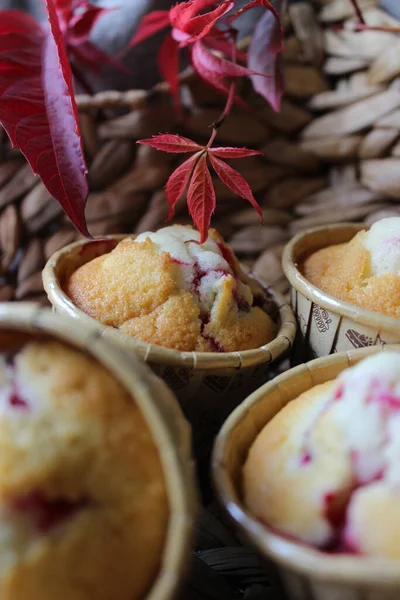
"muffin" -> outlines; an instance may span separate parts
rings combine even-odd
[[[325,292],[362,308],[380,313],[389,317],[400,318],[400,217],[393,217],[380,220],[373,224],[370,230],[358,232],[350,242],[326,247],[319,250],[306,258],[301,268],[304,275],[310,282]]]
[[[130,394],[98,363],[86,354],[54,340],[40,338],[26,342],[14,353],[0,355],[0,554],[0,596],[2,600],[111,600],[134,600],[143,598],[159,568],[168,518],[167,498],[159,457],[147,426]]]
[[[244,274],[234,254],[215,230],[211,230],[205,243],[201,245],[199,233],[191,227],[176,225],[164,228],[154,233],[148,232],[140,234],[135,240],[125,238],[113,250],[86,263],[71,274],[64,286],[65,292],[77,307],[105,325],[112,326],[137,339],[180,351],[215,352],[231,352],[257,348],[272,340],[276,331],[276,326],[265,310],[265,296],[261,287]]]
[[[321,550],[390,559],[400,559],[400,354],[395,351],[375,354],[342,372],[336,379],[313,387],[288,404],[273,417],[262,430],[251,447],[244,468],[244,501],[251,512],[267,526],[291,539],[311,545]]]

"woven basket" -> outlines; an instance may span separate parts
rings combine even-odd
[[[264,150],[265,158],[252,157],[232,162],[249,181],[264,211],[264,227],[259,227],[256,212],[220,183],[216,184],[218,207],[212,223],[228,240],[245,265],[266,282],[285,294],[288,289],[280,264],[283,243],[294,233],[311,226],[337,221],[374,219],[382,213],[399,211],[397,201],[400,196],[400,172],[397,155],[399,93],[388,85],[397,75],[396,68],[379,83],[379,89],[368,83],[368,73],[382,79],[382,72],[376,65],[384,49],[389,54],[399,39],[393,34],[339,32],[325,31],[333,20],[341,22],[352,14],[349,0],[324,1],[320,15],[309,2],[297,2],[290,6],[290,17],[285,21],[286,37],[285,71],[287,91],[280,114],[275,114],[265,101],[251,90],[250,82],[242,81],[240,93],[252,109],[249,113],[237,108],[221,129],[218,139],[221,144],[243,145]],[[134,143],[137,139],[168,131],[178,131],[199,140],[208,138],[210,125],[218,114],[224,99],[203,85],[190,70],[181,74],[185,117],[179,123],[170,105],[166,85],[160,84],[150,91],[136,90],[121,93],[112,91],[77,98],[84,144],[89,170],[90,193],[87,206],[87,218],[92,235],[139,232],[161,226],[168,213],[163,186],[177,162],[171,156]],[[75,231],[17,151],[11,149],[5,135],[0,136],[0,300],[34,299],[46,303],[40,273],[46,261],[55,251],[78,238]],[[370,21],[393,21],[381,12],[369,9],[364,12]],[[175,222],[189,222],[183,200],[178,204]],[[363,7],[375,5],[375,0],[362,0]],[[335,75],[332,65],[341,65],[342,71]],[[330,55],[323,64],[324,50]]]
[[[27,339],[38,334],[54,337],[88,353],[102,364],[130,391],[148,424],[159,453],[163,468],[170,512],[166,541],[160,571],[145,600],[175,600],[178,589],[186,573],[193,537],[193,523],[197,510],[193,463],[190,454],[190,434],[187,424],[167,386],[138,361],[134,361],[119,349],[101,339],[97,331],[81,323],[77,324],[54,314],[48,309],[39,309],[35,304],[0,304],[0,321],[1,347],[16,343],[16,335],[23,333]]]
[[[357,232],[368,227],[349,223],[316,228],[297,235],[286,245],[283,256],[283,265],[284,271],[291,285],[291,301],[298,321],[299,333],[293,358],[295,365],[309,359],[325,356],[329,354],[368,346],[400,343],[400,320],[363,309],[352,304],[336,298],[322,291],[308,281],[300,272],[298,266],[307,256],[320,249],[331,245],[349,242]]]
[[[318,359],[290,370],[264,386],[248,398],[237,408],[224,425],[217,439],[213,456],[213,478],[220,500],[236,526],[258,549],[264,557],[271,559],[278,565],[289,597],[294,600],[365,600],[397,600],[400,596],[400,575],[399,562],[374,558],[326,554],[283,537],[265,528],[243,505],[241,489],[242,471],[249,449],[260,431],[284,406],[315,385],[334,379],[344,369],[377,352],[388,350],[400,351],[400,346],[376,346],[352,351]]]

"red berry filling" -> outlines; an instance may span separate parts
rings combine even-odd
[[[31,520],[36,530],[42,533],[46,533],[57,526],[73,517],[77,512],[85,507],[89,503],[85,500],[75,501],[64,499],[58,499],[50,500],[46,498],[39,492],[32,492],[13,501],[10,508],[15,512],[25,515]]]

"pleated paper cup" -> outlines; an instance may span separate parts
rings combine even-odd
[[[287,244],[283,254],[283,269],[291,285],[291,303],[297,318],[299,332],[293,357],[294,364],[299,364],[310,359],[352,349],[378,345],[400,343],[400,320],[358,307],[324,292],[311,283],[303,276],[298,267],[305,258],[322,248],[333,245],[348,242],[361,230],[369,228],[365,225],[348,223],[315,228],[299,234]]]
[[[329,554],[296,542],[278,534],[264,526],[247,510],[242,501],[242,471],[250,448],[264,426],[287,404],[312,387],[333,379],[346,368],[375,353],[388,350],[400,352],[400,346],[376,346],[337,354],[329,357],[324,357],[292,369],[263,386],[249,397],[233,412],[220,431],[214,447],[212,464],[214,484],[220,500],[236,526],[257,548],[265,558],[271,560],[277,565],[290,600],[400,600],[400,561],[341,554]]]
[[[293,344],[296,330],[295,319],[290,307],[283,297],[272,289],[267,290],[276,309],[279,329],[275,339],[260,348],[240,352],[218,353],[183,352],[163,347],[138,340],[113,327],[102,325],[76,307],[63,290],[63,286],[71,274],[80,266],[96,257],[112,250],[125,235],[113,235],[101,240],[76,242],[55,253],[49,260],[43,272],[44,286],[50,301],[57,312],[72,317],[75,321],[98,327],[103,337],[117,344],[126,350],[139,356],[167,383],[177,397],[186,416],[192,425],[195,454],[197,458],[208,456],[213,440],[222,423],[234,408],[250,393],[267,381],[271,363],[288,351]]]
[[[75,322],[55,314],[49,309],[44,309],[32,304],[9,304],[1,303],[0,308],[0,350],[23,343],[36,336],[52,337],[86,352],[107,368],[120,383],[130,392],[146,421],[158,451],[162,465],[169,506],[169,517],[165,545],[158,574],[144,600],[175,600],[190,560],[193,541],[194,522],[197,512],[197,503],[193,461],[191,456],[189,427],[174,397],[163,381],[158,378],[143,364],[134,360],[122,350],[103,340],[99,331],[80,322]]]

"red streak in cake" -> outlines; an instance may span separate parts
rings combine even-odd
[[[220,274],[221,277],[230,275],[229,273],[222,269],[213,269],[205,270],[201,269],[201,268],[197,261],[193,266],[194,268],[194,277],[192,282],[194,287],[195,293],[199,294],[199,289],[203,278],[210,273],[215,273]]]
[[[10,406],[16,408],[20,408],[25,410],[28,409],[28,405],[27,401],[22,398],[15,390],[13,390],[10,396],[8,401]]]
[[[87,501],[83,500],[77,501],[72,501],[65,499],[57,499],[51,500],[47,499],[39,492],[33,492],[13,501],[11,505],[12,510],[21,514],[28,516],[38,531],[44,534],[60,524],[68,520],[75,515],[78,511],[87,506]]]
[[[217,244],[222,256],[231,268],[234,274],[236,274],[236,270],[234,256],[232,250],[226,246],[222,243],[218,241]]]
[[[303,466],[307,465],[308,464],[312,461],[312,457],[310,452],[309,451],[305,451],[302,455],[300,459],[300,465]]]
[[[180,260],[176,258],[171,256],[171,261],[179,265],[184,266],[190,266],[190,264]]]
[[[214,352],[223,353],[225,352],[225,350],[220,342],[211,336],[209,336],[205,335],[204,338],[205,340],[209,341],[212,347],[212,351]]]
[[[343,385],[339,385],[335,391],[333,399],[335,400],[335,401],[340,399],[343,397],[344,389]]]

